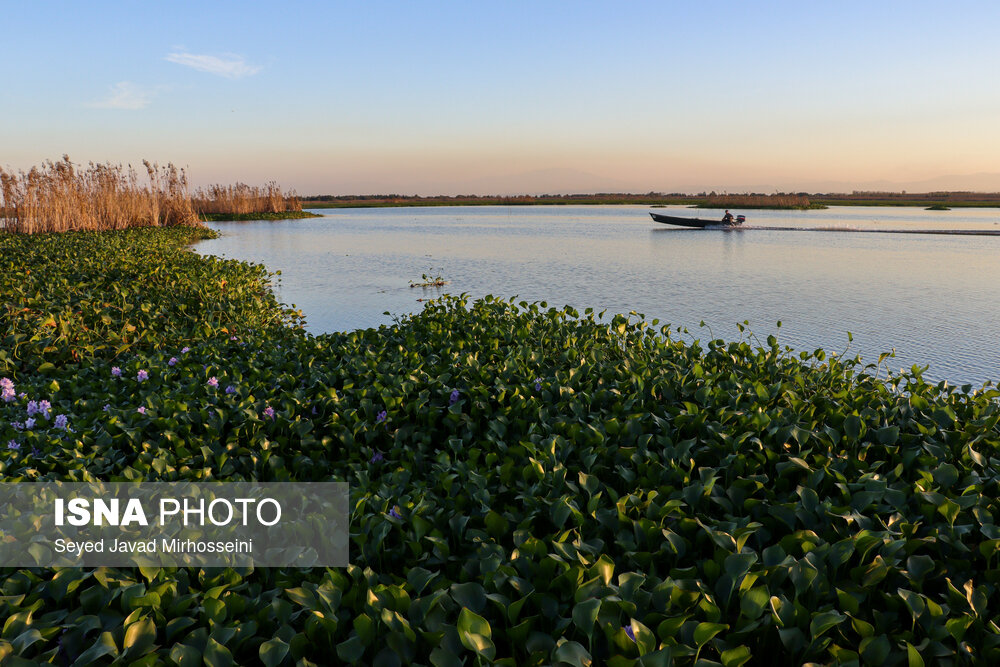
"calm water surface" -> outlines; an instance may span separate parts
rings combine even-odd
[[[261,263],[283,275],[276,289],[279,300],[304,310],[312,332],[340,331],[392,323],[392,316],[419,311],[422,300],[446,293],[500,296],[625,313],[635,311],[688,330],[696,338],[739,338],[736,325],[746,320],[761,340],[775,332],[780,342],[800,350],[844,351],[852,331],[851,351],[870,361],[895,348],[892,369],[929,364],[927,377],[956,384],[1000,381],[1000,237],[826,232],[824,228],[868,230],[980,230],[1000,233],[1000,209],[935,212],[907,208],[847,207],[805,212],[746,211],[748,229],[734,232],[675,228],[652,222],[645,206],[553,206],[348,209],[317,210],[324,218],[291,221],[212,224],[222,237],[197,244],[198,252]],[[422,274],[441,275],[450,283],[442,288],[409,288]],[[721,219],[721,212],[667,207],[679,215]]]

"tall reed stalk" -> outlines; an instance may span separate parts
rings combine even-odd
[[[275,181],[270,181],[263,187],[251,186],[241,182],[231,185],[216,184],[203,189],[199,188],[194,195],[194,208],[200,214],[235,214],[239,215],[261,213],[280,213],[302,210],[301,203],[293,190],[285,194]]]
[[[78,168],[65,154],[60,162],[48,161],[27,171],[8,171],[0,167],[0,220],[4,231],[23,233],[59,232],[77,230],[115,230],[135,227],[189,225],[200,224],[189,194],[186,173],[172,164],[163,167],[143,160],[149,183],[141,184],[134,168],[110,163],[96,164],[92,162],[84,169]]]

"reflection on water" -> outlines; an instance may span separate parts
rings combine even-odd
[[[694,337],[738,338],[737,323],[747,320],[760,339],[780,329],[778,340],[797,349],[843,351],[849,330],[855,336],[850,350],[873,362],[882,351],[897,350],[891,368],[930,364],[927,376],[957,384],[1000,380],[1000,319],[998,237],[790,231],[779,228],[952,229],[1000,230],[1000,209],[975,209],[935,212],[907,208],[847,207],[816,211],[746,211],[750,228],[738,233],[672,227],[652,222],[645,206],[555,206],[547,207],[469,207],[318,210],[326,217],[295,221],[214,224],[223,237],[198,244],[197,251],[262,263],[282,273],[278,299],[304,310],[311,330],[318,333],[391,323],[392,316],[420,310],[421,301],[447,292],[508,297],[624,313],[635,311],[690,330]],[[450,283],[442,288],[409,288],[423,274],[442,275]],[[693,217],[715,217],[715,211],[676,210]],[[703,319],[713,333],[698,327]]]

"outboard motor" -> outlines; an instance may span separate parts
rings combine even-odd
[[[736,222],[737,224],[741,224],[745,222],[747,216],[743,215],[738,215],[736,218]]]

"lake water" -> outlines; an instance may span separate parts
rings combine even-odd
[[[1000,237],[884,233],[880,230],[972,230],[1000,234],[1000,209],[980,209],[933,212],[913,208],[847,207],[816,211],[747,211],[747,229],[736,231],[686,229],[653,223],[649,210],[696,217],[721,219],[721,211],[697,211],[681,207],[607,206],[318,209],[325,217],[305,220],[212,224],[222,237],[197,244],[198,252],[261,263],[282,274],[276,292],[279,300],[303,310],[313,333],[340,331],[392,323],[394,315],[420,311],[422,300],[445,293],[500,296],[625,313],[634,311],[689,330],[693,337],[738,339],[737,323],[747,321],[760,340],[775,332],[781,343],[799,350],[843,352],[852,333],[851,351],[870,361],[895,348],[892,369],[929,364],[925,377],[957,384],[1000,381]],[[410,288],[425,273],[448,281],[443,288]],[[857,230],[833,234],[824,228]]]

